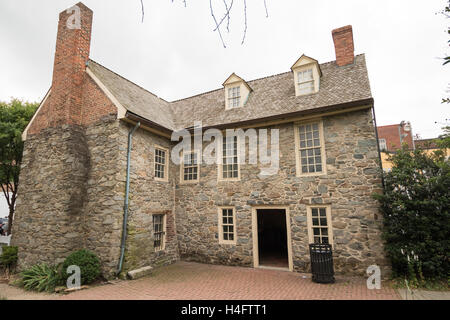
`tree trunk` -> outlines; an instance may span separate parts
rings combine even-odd
[[[13,220],[14,210],[14,205],[12,205],[12,207],[11,205],[9,209],[8,222],[8,226],[7,230],[6,235],[10,235],[11,233]]]

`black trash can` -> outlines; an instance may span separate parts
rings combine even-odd
[[[318,283],[335,283],[333,262],[332,253],[332,248],[330,244],[319,244],[315,243],[309,245],[310,253],[312,280]]]

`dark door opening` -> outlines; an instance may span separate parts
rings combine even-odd
[[[258,209],[257,212],[258,234],[258,243],[259,265],[264,266],[287,268],[288,264],[287,232],[286,227],[286,219],[285,210],[281,209]]]

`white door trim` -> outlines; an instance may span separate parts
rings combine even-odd
[[[287,244],[288,258],[288,265],[289,271],[293,271],[293,261],[292,248],[291,231],[290,220],[289,207],[285,206],[275,206],[268,205],[264,206],[258,206],[252,207],[252,227],[253,249],[253,264],[254,268],[259,268],[259,259],[258,236],[257,211],[263,209],[277,209],[285,211],[286,223]]]

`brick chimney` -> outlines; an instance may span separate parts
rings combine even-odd
[[[77,125],[81,124],[81,112],[82,84],[87,62],[89,58],[93,12],[81,2],[60,13],[58,27],[51,94],[49,98],[48,126],[53,127],[58,127],[65,124],[72,125]]]
[[[354,59],[354,48],[352,26],[350,25],[335,29],[332,32],[335,49],[336,57],[336,62],[338,66],[344,66],[353,63]]]

